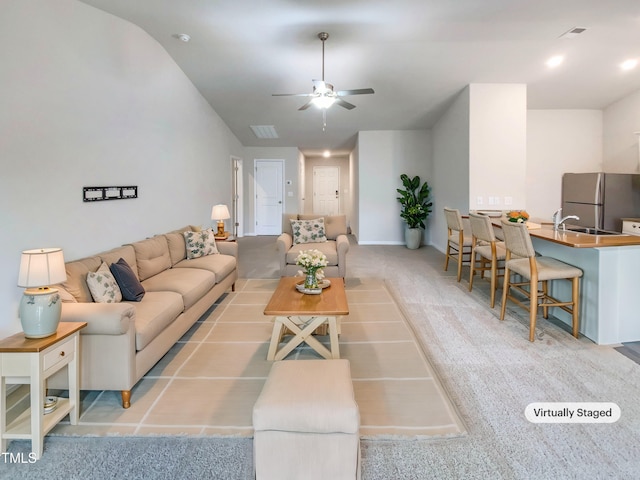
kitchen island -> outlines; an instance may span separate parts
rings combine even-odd
[[[640,236],[624,235],[594,235],[560,230],[555,232],[551,225],[543,224],[541,228],[529,230],[533,245],[537,253],[555,258],[582,269],[584,273],[581,280],[580,293],[580,332],[597,344],[616,344],[624,342],[640,341],[640,314],[634,300],[640,293]],[[570,298],[571,294],[570,286],[564,282],[553,282],[552,293],[557,298]],[[571,316],[557,307],[551,313],[562,322],[571,325]]]

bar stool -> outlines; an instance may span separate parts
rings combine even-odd
[[[583,274],[582,270],[551,257],[543,256],[536,256],[526,224],[502,220],[502,227],[507,251],[506,255],[502,301],[500,320],[504,319],[507,298],[530,312],[530,328],[529,341],[534,342],[536,321],[538,307],[542,306],[544,318],[548,318],[548,311],[550,307],[559,307],[572,315],[572,335],[578,339],[579,331],[579,279]],[[563,302],[553,297],[548,294],[548,280],[565,279],[572,282],[572,296],[570,302]],[[525,304],[509,293],[512,288],[530,300],[529,305]],[[519,282],[511,282],[510,277],[511,273],[517,273],[527,281]],[[538,291],[538,282],[542,282],[542,290]],[[515,255],[522,258],[511,258]]]
[[[457,281],[460,282],[462,273],[462,268],[463,262],[468,264],[470,259],[472,240],[471,235],[465,235],[462,217],[459,210],[445,207],[444,211],[447,223],[448,231],[448,237],[444,270],[447,271],[450,259],[455,259],[457,263]],[[463,258],[467,256],[466,260]]]
[[[486,271],[491,271],[490,286],[491,289],[490,300],[491,309],[495,307],[495,296],[498,285],[498,277],[502,276],[499,271],[504,270],[504,261],[506,257],[506,249],[504,243],[497,240],[491,220],[488,216],[475,213],[470,213],[469,218],[472,236],[472,241],[470,265],[469,291],[472,291],[475,272],[480,270],[482,279]],[[479,259],[480,265],[476,265]]]

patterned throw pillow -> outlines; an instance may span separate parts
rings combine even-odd
[[[122,298],[121,291],[107,264],[104,261],[96,272],[89,272],[87,275],[87,283],[94,301],[98,303],[116,303],[121,302]]]
[[[317,218],[319,219],[307,220],[290,220],[293,234],[293,244],[316,243],[327,242],[323,218]]]
[[[187,259],[192,259],[213,254],[218,254],[219,252],[216,246],[215,239],[215,235],[212,229],[209,228],[198,232],[190,231],[182,232],[185,238]]]

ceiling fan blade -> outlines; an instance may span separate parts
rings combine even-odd
[[[355,105],[354,105],[339,98],[336,98],[335,103],[336,104],[345,108],[349,110],[351,110],[355,108]]]
[[[314,94],[312,93],[302,93],[298,94],[272,94],[272,96],[304,96],[302,97],[314,96]]]
[[[308,109],[312,104],[313,106],[313,100],[311,100],[305,104],[298,109],[300,111],[301,111]]]
[[[364,94],[373,94],[375,93],[373,89],[371,88],[366,88],[364,89],[343,90],[335,92],[339,96],[359,95]]]

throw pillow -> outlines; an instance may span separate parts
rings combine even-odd
[[[291,220],[291,224],[293,233],[293,244],[316,243],[326,242],[327,240],[325,233],[324,221],[323,217],[311,220]]]
[[[118,262],[110,264],[110,269],[121,291],[123,300],[140,302],[144,296],[145,292],[144,288],[127,262],[121,257]]]
[[[182,232],[185,238],[187,259],[192,259],[213,254],[218,254],[219,252],[216,246],[215,239],[215,234],[211,228],[197,232],[193,231]]]
[[[96,272],[88,272],[86,281],[95,302],[100,303],[119,303],[122,299],[121,291],[107,264],[103,262]]]

